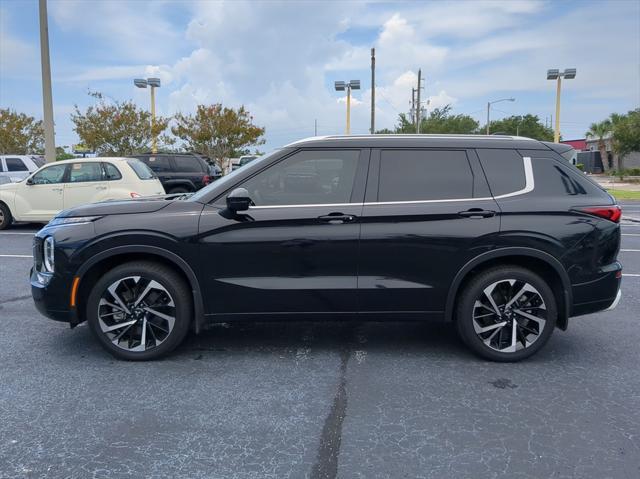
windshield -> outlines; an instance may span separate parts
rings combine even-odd
[[[214,182],[203,188],[190,197],[188,201],[200,201],[202,197],[207,196],[210,191],[214,188],[222,187],[226,186],[230,186],[234,183],[237,176],[243,174],[245,170],[238,168]],[[277,148],[276,150],[257,158],[251,162],[259,163],[266,160],[282,150]]]

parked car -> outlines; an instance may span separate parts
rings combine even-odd
[[[62,210],[90,203],[115,199],[128,199],[153,195],[163,195],[164,191],[160,182],[146,165],[137,159],[128,158],[92,158],[60,161],[46,165],[20,182],[0,185],[0,230],[9,227],[13,221],[47,222]]]
[[[45,160],[41,156],[31,155],[0,155],[0,177],[8,178],[12,182],[17,182],[25,178],[45,164]]]
[[[75,325],[87,321],[102,346],[118,358],[141,360],[161,357],[179,345],[190,329],[200,332],[207,323],[271,318],[304,319],[349,318],[383,320],[452,320],[460,336],[472,351],[492,361],[518,361],[540,350],[556,327],[566,331],[570,318],[614,307],[620,299],[621,265],[618,261],[621,210],[613,198],[555,152],[556,146],[529,139],[486,136],[372,135],[316,138],[296,142],[245,166],[183,200],[156,199],[96,204],[65,210],[36,235],[31,285],[36,307],[48,317]]]
[[[236,163],[232,163],[232,171],[234,171],[239,168],[246,165],[252,161],[258,158],[258,156],[256,155],[244,155],[239,158]]]
[[[181,154],[171,153],[145,153],[132,156],[141,160],[151,168],[161,181],[168,194],[194,192],[220,178],[222,175],[220,168],[216,165],[209,164],[203,156],[190,153]]]

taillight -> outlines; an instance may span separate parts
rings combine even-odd
[[[615,223],[619,223],[622,215],[622,209],[617,204],[612,206],[601,206],[585,207],[577,208],[577,210],[591,215],[606,219]]]
[[[131,198],[139,198],[143,196],[141,195],[140,194],[135,192],[131,192],[130,194]]]
[[[212,181],[212,177],[209,175],[204,175],[202,181],[204,185],[207,185],[211,183]]]

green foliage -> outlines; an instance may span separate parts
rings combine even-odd
[[[56,161],[60,161],[74,158],[76,157],[72,154],[66,153],[62,147],[56,147]]]
[[[193,151],[197,151],[219,162],[226,158],[235,157],[249,153],[249,147],[264,144],[263,136],[266,129],[254,125],[252,117],[243,105],[237,109],[223,107],[220,103],[212,105],[198,105],[195,115],[178,113],[175,117],[175,125],[171,129],[173,134],[184,141],[187,148]]]
[[[585,167],[586,166],[582,163],[577,163],[576,166],[579,170],[584,171]]]
[[[44,152],[44,134],[42,121],[36,121],[34,117],[8,109],[0,108],[0,154],[14,154],[18,155],[31,154],[40,154]]]
[[[517,135],[544,141],[553,141],[554,133],[552,129],[547,127],[542,123],[537,115],[526,114],[513,116],[490,122],[490,132],[498,134]],[[486,129],[486,124],[484,128]]]
[[[106,103],[102,95],[96,92],[90,92],[90,96],[94,97],[98,100],[97,104],[88,108],[85,112],[81,112],[77,105],[71,119],[75,126],[74,129],[80,138],[81,142],[99,155],[116,156],[123,156],[149,150],[152,140],[151,113],[141,109],[131,101]],[[153,133],[159,135],[168,128],[169,119],[156,116]],[[159,138],[160,143],[172,143],[171,139],[163,136]]]
[[[479,125],[478,122],[468,115],[460,114],[455,115],[451,113],[452,108],[450,104],[440,108],[436,108],[429,113],[428,117],[422,119],[420,125],[420,133],[431,134],[471,134],[476,133]],[[398,119],[398,123],[393,131],[386,129],[377,131],[378,134],[407,134],[416,133],[416,129],[414,125],[413,120],[408,114],[400,113]]]
[[[612,114],[609,120],[612,128],[613,142],[613,148],[616,154],[622,157],[625,155],[635,151],[640,151],[640,107],[624,115]]]

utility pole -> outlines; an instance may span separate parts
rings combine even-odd
[[[51,76],[48,33],[48,26],[47,5],[46,0],[39,0],[40,45],[41,47],[41,65],[43,98],[43,112],[45,144],[45,161],[48,163],[56,161],[56,157],[54,131]]]
[[[370,132],[372,135],[375,134],[375,48],[371,48],[371,123]]]
[[[411,119],[414,125],[414,130],[416,130],[416,124],[415,122],[416,116],[415,112],[416,90],[415,88],[412,88],[412,100],[411,115]]]
[[[420,132],[421,112],[421,91],[422,87],[421,82],[422,82],[421,75],[421,69],[419,69],[418,74],[417,102],[416,122],[417,128],[416,126],[416,131],[419,135]]]

